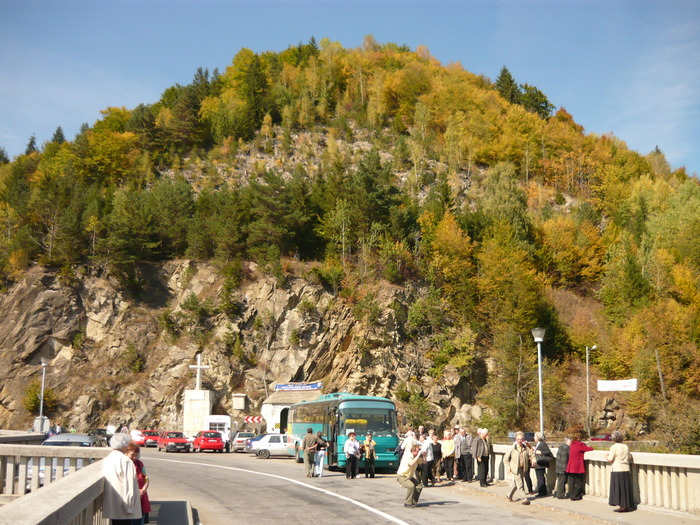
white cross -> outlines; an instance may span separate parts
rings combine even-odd
[[[189,369],[197,369],[196,378],[196,390],[201,390],[201,370],[211,368],[207,365],[201,365],[201,353],[197,353],[197,365],[189,365]]]

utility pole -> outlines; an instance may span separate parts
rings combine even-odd
[[[587,410],[586,427],[590,439],[591,433],[591,427],[590,404],[591,399],[590,396],[590,373],[589,366],[590,356],[590,351],[591,351],[597,349],[597,345],[593,345],[590,349],[586,346],[586,387],[587,394],[586,399]]]

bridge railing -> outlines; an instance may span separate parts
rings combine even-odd
[[[95,461],[108,455],[111,449],[106,448],[23,445],[0,445],[0,503],[7,503],[30,492],[35,492],[71,474]]]
[[[0,507],[0,523],[4,523],[16,525],[108,525],[110,520],[103,518],[102,511],[104,480],[101,464],[96,462],[48,486],[17,499]]]
[[[643,506],[696,514],[700,514],[700,457],[687,455],[632,452],[631,473],[635,502]],[[607,451],[596,450],[585,453],[586,469],[586,494],[607,499],[609,495],[609,487],[611,467],[606,458]],[[492,459],[491,470],[495,479],[511,480],[512,476],[505,467],[502,459],[512,445],[494,445],[494,455]],[[550,490],[554,487],[556,476],[556,460],[550,463],[547,477]],[[557,448],[551,447],[552,453],[556,456]]]

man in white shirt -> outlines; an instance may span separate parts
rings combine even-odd
[[[416,478],[416,470],[418,465],[425,462],[420,445],[416,443],[409,446],[403,456],[397,472],[397,480],[400,485],[407,489],[404,507],[414,508],[418,506],[418,501],[424,485]]]
[[[361,457],[361,451],[360,444],[356,439],[356,432],[350,432],[344,446],[344,452],[346,456],[346,478],[351,479],[356,479],[357,475],[357,470],[359,458]]]
[[[111,453],[102,460],[102,470],[104,477],[103,508],[103,517],[111,520],[112,525],[130,525],[142,517],[140,498],[135,466],[132,460],[125,454],[131,439],[128,434],[118,433],[110,438]]]
[[[225,431],[220,431],[221,437],[222,435],[222,440],[224,443],[224,449],[226,453],[230,453],[230,442],[229,438],[231,429],[227,427]]]

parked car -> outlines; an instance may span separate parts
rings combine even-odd
[[[59,446],[82,447],[104,447],[108,445],[101,436],[91,434],[67,433],[61,433],[48,438],[41,444],[44,446]]]
[[[158,451],[162,451],[169,452],[173,451],[190,452],[192,448],[192,444],[185,436],[183,432],[175,431],[163,431],[158,438],[157,447]]]
[[[248,431],[238,431],[234,436],[232,442],[230,446],[232,452],[245,451],[246,445],[246,441],[250,439],[255,437],[255,433]]]
[[[155,430],[140,430],[144,437],[144,446],[149,447],[156,447],[158,440],[159,436],[159,432]]]
[[[290,444],[293,444],[293,437],[283,434],[265,434],[246,440],[245,452],[256,454],[258,457],[266,459],[273,455],[290,456]]]
[[[93,429],[88,429],[86,433],[87,434],[101,437],[106,443],[108,443],[113,434],[108,429],[104,428],[97,428]]]
[[[598,434],[590,439],[592,440],[590,441],[612,441],[611,436],[611,434]]]
[[[200,452],[204,450],[209,450],[223,452],[224,448],[224,442],[219,431],[200,431],[195,437],[193,444],[194,452]]]
[[[42,444],[42,446],[79,447],[107,447],[106,441],[103,437],[92,434],[66,433],[62,433],[47,438]],[[34,458],[30,458],[27,463],[27,490],[30,490],[33,473],[33,466]],[[45,473],[45,464],[46,458],[41,457],[39,463],[39,486],[43,486]],[[88,459],[78,458],[75,463],[75,468],[80,469],[86,464],[92,463],[95,459]],[[69,475],[71,458],[64,458],[63,463],[63,475]],[[58,466],[58,458],[54,457],[52,460],[52,478],[56,478],[56,473]]]
[[[140,430],[135,429],[130,431],[130,436],[133,442],[138,445],[141,446],[145,446],[145,438],[141,430]]]

